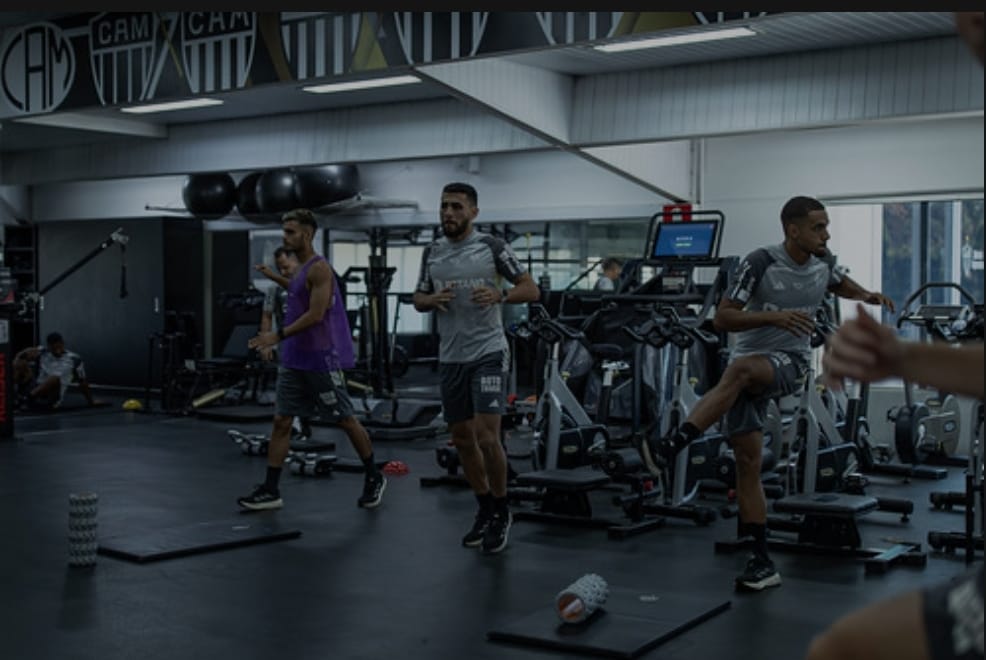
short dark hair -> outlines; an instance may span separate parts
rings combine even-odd
[[[806,218],[810,212],[817,211],[824,211],[825,207],[821,202],[814,198],[803,196],[797,196],[788,200],[783,207],[781,211],[781,217],[782,225],[787,225],[798,219]]]
[[[46,338],[46,344],[51,345],[59,342],[64,343],[63,336],[57,332],[53,332],[48,334]]]
[[[604,259],[601,265],[604,271],[616,267],[622,267],[623,263],[620,259],[613,257],[609,257]]]
[[[275,260],[280,257],[285,256],[289,257],[295,255],[294,251],[283,246],[280,246],[275,249],[274,254],[274,258]]]
[[[473,206],[478,206],[478,195],[476,189],[470,184],[459,182],[453,182],[445,185],[442,191],[444,193],[458,193],[465,194]]]
[[[298,208],[284,213],[282,217],[282,223],[292,221],[311,227],[314,231],[318,229],[318,226],[314,214],[310,209]]]

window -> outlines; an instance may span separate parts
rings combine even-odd
[[[880,291],[892,299],[899,310],[909,296],[927,282],[950,282],[959,284],[980,304],[984,298],[983,248],[984,207],[982,199],[886,201],[881,203],[830,205],[829,210],[832,227],[831,246],[841,265],[848,267],[852,278],[868,289]],[[929,290],[923,300],[929,303],[959,304],[969,302],[954,288],[943,287]],[[840,310],[844,318],[855,316],[853,301],[840,300]],[[902,335],[914,338],[920,334],[916,327],[905,325],[901,330]],[[883,309],[882,322],[895,325],[897,315]]]

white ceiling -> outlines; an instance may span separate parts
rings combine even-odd
[[[583,76],[633,70],[659,68],[689,63],[708,62],[888,42],[933,38],[955,33],[951,12],[823,12],[771,15],[749,20],[748,24],[759,33],[756,37],[622,53],[606,54],[586,45],[555,47],[505,55],[490,55],[513,62],[575,76]],[[447,96],[448,92],[439,86],[425,82],[399,87],[320,95],[304,93],[298,84],[269,85],[220,95],[227,103],[215,107],[142,116],[139,121],[166,125],[213,122],[246,117],[309,112],[323,109],[394,103]],[[80,145],[132,137],[106,132],[31,125],[5,119],[0,126],[0,152],[6,152]],[[40,12],[0,12],[0,27],[60,17],[66,15]],[[105,118],[122,118],[118,108],[95,108],[74,112]],[[673,32],[690,32],[705,29],[694,27]]]

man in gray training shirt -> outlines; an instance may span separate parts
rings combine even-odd
[[[500,304],[536,301],[540,293],[530,274],[526,272],[507,243],[499,238],[476,231],[472,223],[479,213],[476,189],[466,183],[450,183],[442,190],[440,218],[444,236],[429,245],[423,253],[420,274],[413,301],[417,311],[436,311],[440,339],[439,358],[443,412],[466,477],[480,504],[472,529],[461,539],[465,547],[481,546],[485,553],[497,553],[506,548],[511,518],[507,503],[507,459],[499,438],[501,417],[505,404],[505,388],[509,359],[508,343],[504,334]],[[512,289],[502,289],[504,278],[515,285]]]
[[[780,584],[781,579],[767,553],[766,528],[766,503],[760,478],[764,417],[769,399],[794,393],[803,385],[811,355],[810,336],[814,329],[814,315],[826,292],[872,304],[883,304],[893,310],[893,303],[880,293],[867,291],[837,268],[834,256],[826,250],[829,220],[825,208],[819,201],[808,197],[794,197],[785,204],[780,213],[785,242],[753,251],[740,264],[715,313],[714,324],[717,330],[738,333],[730,360],[717,385],[705,393],[678,429],[671,429],[663,439],[649,438],[639,448],[649,471],[661,475],[665,465],[673,465],[676,454],[725,415],[726,434],[736,454],[736,479],[741,535],[754,538],[754,550],[743,574],[736,579],[736,589],[757,591]]]

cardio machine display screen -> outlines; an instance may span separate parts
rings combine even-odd
[[[647,258],[661,260],[673,259],[694,260],[713,259],[717,250],[717,236],[719,224],[717,221],[693,221],[687,222],[658,223],[653,243]]]

